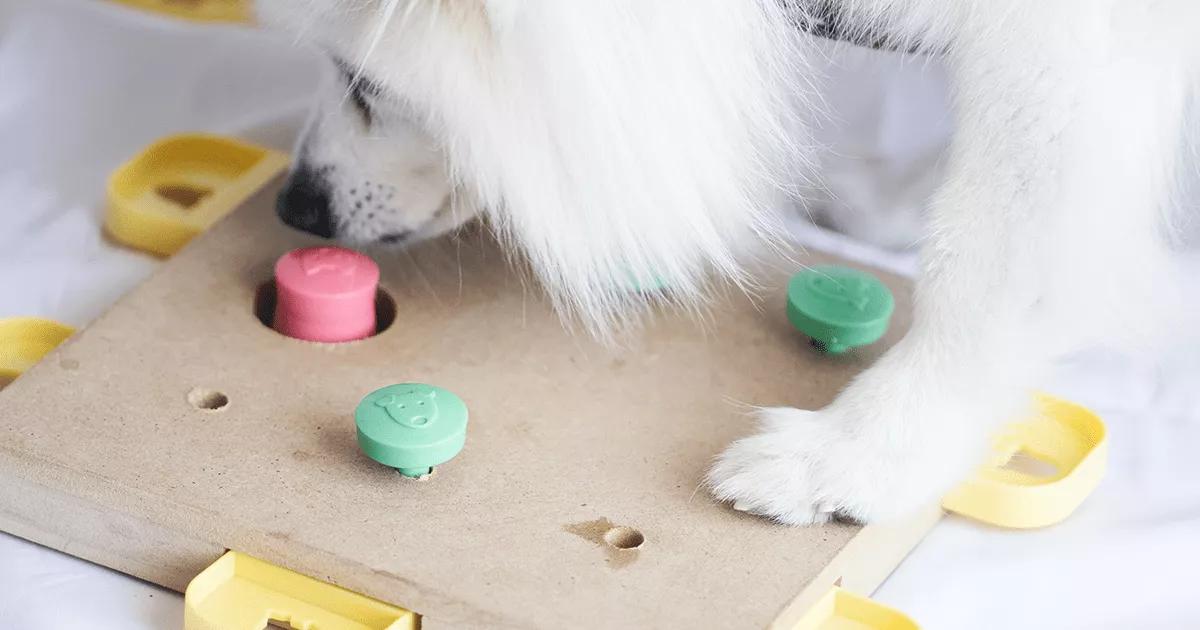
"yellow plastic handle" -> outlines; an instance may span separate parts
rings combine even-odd
[[[833,586],[799,621],[791,630],[919,630],[919,626],[910,618],[902,613],[868,598],[846,590],[838,586]]]
[[[0,318],[0,385],[19,376],[74,333],[73,328],[55,321],[30,317]]]
[[[1043,394],[1038,397],[1038,412],[1036,418],[1012,425],[997,439],[996,458],[974,478],[944,497],[942,505],[946,510],[987,523],[1008,528],[1034,528],[1056,524],[1069,516],[1099,484],[1107,464],[1107,442],[1106,427],[1098,416],[1084,407]],[[1006,466],[1019,453],[1053,468],[1052,474],[1040,475]]]
[[[104,227],[114,239],[132,247],[163,256],[171,255],[243,202],[286,168],[289,160],[285,154],[230,138],[207,134],[181,134],[158,140],[112,173],[108,185],[108,207]]]
[[[230,550],[192,580],[185,591],[185,613],[184,630],[261,630],[269,623],[279,627],[300,630],[416,630],[418,617],[414,613]]]
[[[115,0],[113,1],[147,11],[198,22],[217,22],[248,23],[252,22],[252,12],[249,0]]]

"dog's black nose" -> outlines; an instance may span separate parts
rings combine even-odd
[[[308,165],[301,162],[294,170],[277,198],[276,209],[278,215],[285,224],[303,231],[326,238],[332,238],[336,232],[336,224],[332,211],[329,184],[325,177]]]

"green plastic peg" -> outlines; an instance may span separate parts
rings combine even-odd
[[[886,331],[894,308],[894,297],[886,286],[872,274],[843,266],[827,265],[806,269],[793,276],[788,285],[787,316],[793,326],[812,339],[814,346],[828,354],[841,354],[851,348],[868,345],[880,339]]]
[[[621,286],[627,290],[638,293],[648,294],[659,293],[666,290],[668,285],[665,282],[658,274],[651,274],[640,277],[630,270],[625,270],[620,274],[622,279]]]
[[[465,403],[457,396],[444,388],[418,383],[402,383],[381,388],[365,396],[357,407],[355,413],[358,442],[361,450],[370,458],[385,465],[398,469],[401,474],[408,477],[419,477],[430,474],[433,468],[450,460],[460,452],[465,443],[468,412]]]

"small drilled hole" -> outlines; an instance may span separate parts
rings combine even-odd
[[[183,208],[188,209],[192,208],[205,198],[212,194],[212,190],[197,186],[186,184],[161,184],[155,188],[155,192],[161,197]]]
[[[274,330],[273,325],[277,297],[274,279],[259,286],[256,292],[254,302],[254,312],[257,319],[265,326]],[[394,299],[381,288],[377,291],[375,299],[376,328],[374,336],[386,331],[394,323],[396,316],[396,305]]]
[[[1056,465],[1025,451],[1021,450],[1014,454],[1002,467],[1004,469],[1038,478],[1052,478],[1058,476],[1059,471]]]
[[[218,391],[202,388],[194,388],[188,393],[187,398],[189,404],[198,409],[206,411],[218,411],[223,409],[229,405],[229,398],[223,393]]]
[[[618,526],[610,529],[604,534],[603,538],[607,544],[618,549],[637,549],[645,542],[645,538],[641,532],[633,528],[625,526]]]

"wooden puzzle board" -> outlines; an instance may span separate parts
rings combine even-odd
[[[416,611],[426,627],[651,628],[785,628],[836,580],[863,593],[874,589],[933,524],[936,512],[888,528],[838,524],[808,529],[784,528],[718,505],[698,486],[707,465],[723,446],[751,430],[744,403],[818,408],[905,329],[911,302],[905,282],[881,273],[898,297],[897,319],[884,344],[842,357],[819,356],[787,323],[782,304],[788,269],[767,275],[761,305],[735,294],[703,321],[665,314],[623,349],[608,349],[564,331],[543,300],[481,235],[382,257],[383,285],[396,303],[396,321],[386,332],[363,342],[326,346],[287,339],[259,323],[252,308],[277,255],[311,241],[278,225],[271,211],[277,181],[184,250],[101,318],[0,393],[0,529],[177,590],[229,547]],[[470,405],[471,418],[465,450],[425,482],[407,480],[360,454],[351,413],[361,397],[375,388],[404,380],[434,383],[456,392]],[[616,550],[600,538],[610,524],[635,527],[646,539],[639,550]],[[222,392],[230,402],[220,411],[199,410],[188,401],[193,388]]]

